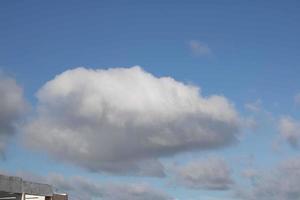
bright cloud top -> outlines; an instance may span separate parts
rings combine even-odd
[[[233,106],[225,97],[216,95],[204,98],[201,94],[199,88],[179,82],[169,77],[156,77],[138,67],[130,68],[116,68],[105,70],[96,70],[81,68],[66,71],[45,84],[37,93],[38,102],[37,115],[25,128],[27,142],[36,148],[45,150],[55,157],[94,171],[103,171],[120,174],[127,174],[157,176],[164,176],[163,167],[157,159],[163,156],[167,156],[182,152],[194,150],[203,150],[219,148],[230,144],[235,141],[239,130],[239,122],[238,115]]]
[[[25,111],[27,106],[25,101],[23,97],[23,91],[21,87],[17,84],[15,80],[9,77],[0,74],[0,153],[2,154],[6,145],[7,140],[14,132],[16,127],[16,123],[19,118],[23,115]]]

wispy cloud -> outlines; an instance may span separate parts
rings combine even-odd
[[[295,104],[299,106],[300,106],[300,93],[299,93],[295,95],[294,100]]]
[[[253,102],[249,102],[245,104],[245,108],[250,111],[253,112],[258,112],[262,110],[262,101],[259,99],[257,99],[257,100]]]
[[[297,148],[299,147],[300,131],[300,121],[296,121],[296,120],[289,116],[285,116],[280,118],[278,126],[279,126],[279,130],[282,137],[287,140],[287,141],[292,147]]]
[[[195,40],[190,40],[188,43],[188,45],[190,49],[193,54],[193,55],[198,56],[205,56],[212,55],[212,51],[211,48],[208,47],[208,45],[202,42]]]
[[[250,180],[253,180],[253,176],[257,180],[252,183],[252,186],[244,188],[240,188],[236,190],[238,199],[247,200],[257,200],[255,199],[266,200],[300,200],[300,186],[299,188],[300,181],[300,161],[299,157],[294,157],[296,158],[289,159],[281,162],[278,166],[268,170],[264,170],[259,172],[251,173]]]
[[[225,160],[218,157],[211,157],[204,160],[198,160],[187,163],[186,165],[175,167],[176,181],[178,184],[192,189],[219,190],[228,190],[232,185],[234,183],[231,177],[231,171]]]

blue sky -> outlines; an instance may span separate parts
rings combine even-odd
[[[151,186],[161,189],[176,199],[188,199],[192,200],[205,199],[238,199],[235,194],[236,186],[246,184],[248,180],[241,175],[247,168],[265,175],[265,171],[276,170],[281,163],[289,159],[299,160],[300,170],[299,148],[291,142],[300,139],[300,98],[296,98],[300,91],[300,57],[299,53],[300,43],[299,13],[300,3],[294,0],[284,1],[187,1],[49,1],[17,1],[11,0],[0,2],[0,69],[5,76],[15,79],[24,92],[24,98],[30,108],[18,122],[18,126],[11,135],[5,148],[5,159],[0,161],[1,170],[15,174],[20,171],[33,173],[42,176],[53,173],[63,174],[66,178],[80,175],[96,182],[111,181],[129,183],[145,182]],[[161,178],[113,174],[102,172],[93,172],[69,160],[57,159],[50,150],[30,149],[23,141],[23,124],[31,123],[42,100],[36,97],[37,92],[49,81],[68,70],[83,67],[90,69],[129,68],[136,65],[141,66],[142,73],[149,73],[156,77],[171,77],[180,82],[201,88],[201,96],[222,95],[234,105],[234,109],[243,123],[236,143],[219,148],[202,151],[186,151],[159,158],[167,170],[167,177]],[[188,187],[183,183],[176,184],[172,177],[172,170],[174,163],[184,164],[198,159],[205,160],[212,156],[225,161],[232,171],[231,176],[236,184],[228,189],[219,191],[200,187],[196,189]],[[280,195],[288,200],[294,198],[286,197],[284,191]],[[256,125],[245,125],[247,120],[252,122]],[[250,199],[249,195],[241,199]]]

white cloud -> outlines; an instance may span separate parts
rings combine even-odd
[[[199,41],[195,40],[192,40],[188,42],[189,47],[193,54],[197,56],[205,56],[210,55],[212,54],[212,50],[205,44]]]
[[[239,120],[238,115],[231,103],[225,97],[215,95],[208,97],[203,97],[197,87],[183,84],[169,77],[156,77],[138,67],[130,68],[117,68],[105,70],[96,70],[81,68],[66,71],[45,84],[38,92],[37,117],[25,126],[25,138],[28,144],[38,149],[47,151],[56,158],[73,163],[93,171],[103,171],[120,174],[159,176],[164,176],[163,167],[157,158],[187,151],[214,149],[226,146],[236,141],[236,137],[239,131]]]
[[[0,74],[0,153],[3,154],[5,147],[9,137],[15,132],[16,124],[17,122],[24,113],[27,107],[26,103],[23,97],[23,92],[21,87],[17,84],[15,80],[9,77]]]
[[[178,183],[185,186],[189,188],[196,189],[219,190],[225,190],[229,189],[232,185],[233,181],[231,177],[231,171],[226,162],[222,159],[216,157],[212,157],[204,160],[193,161],[183,166],[177,167],[176,172],[176,179]]]
[[[298,156],[297,158],[291,159],[281,163],[279,166],[271,170],[261,172],[261,173],[256,175],[256,181],[250,187],[244,188],[239,188],[237,191],[237,198],[244,200],[258,200],[256,199],[265,200],[296,200],[300,199],[300,159]]]
[[[288,117],[281,117],[281,119],[279,121],[279,130],[282,137],[287,140],[292,147],[297,148],[298,148],[299,144],[300,134],[300,122],[293,119],[293,118],[286,116]]]

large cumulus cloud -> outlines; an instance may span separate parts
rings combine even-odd
[[[225,97],[216,95],[206,97],[202,96],[199,88],[179,82],[169,77],[156,77],[138,67],[130,68],[116,68],[104,70],[97,70],[81,68],[66,71],[46,83],[37,93],[38,105],[36,117],[25,127],[27,142],[36,148],[45,150],[55,157],[94,171],[104,171],[122,174],[131,174],[157,176],[163,176],[163,168],[158,159],[159,157],[173,155],[177,153],[194,150],[203,150],[219,148],[230,144],[236,140],[236,136],[239,130],[239,122],[238,115],[233,106]]]
[[[23,93],[22,89],[16,82],[13,78],[0,74],[0,154],[3,154],[8,138],[15,132],[16,124],[17,122],[24,113],[27,107],[26,103],[23,97]]]

